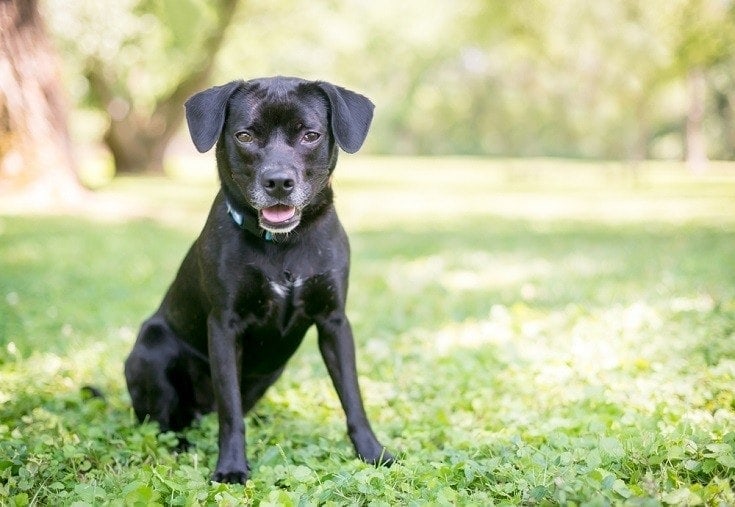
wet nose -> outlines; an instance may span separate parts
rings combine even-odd
[[[278,169],[264,172],[261,178],[261,184],[269,196],[276,198],[282,198],[291,194],[295,185],[294,179],[289,171]]]

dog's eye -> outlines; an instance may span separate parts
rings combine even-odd
[[[303,138],[302,138],[304,142],[308,143],[312,143],[316,141],[320,138],[320,134],[316,132],[311,131],[304,134]]]
[[[250,132],[244,131],[240,131],[235,134],[236,139],[240,142],[243,143],[249,143],[253,141],[253,136]]]

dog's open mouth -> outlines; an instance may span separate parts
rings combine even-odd
[[[272,232],[281,233],[288,232],[298,225],[300,218],[300,214],[297,209],[293,206],[282,204],[275,205],[260,209],[259,218],[261,227]]]

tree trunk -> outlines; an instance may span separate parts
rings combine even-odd
[[[101,63],[94,64],[88,71],[87,78],[94,93],[105,106],[110,116],[110,124],[104,136],[104,141],[113,157],[117,173],[138,174],[163,174],[165,149],[182,124],[184,117],[183,104],[188,97],[205,86],[214,66],[215,56],[223,41],[225,32],[233,17],[238,0],[219,0],[217,21],[202,45],[202,59],[198,64],[191,67],[172,91],[158,100],[152,114],[147,115],[135,110],[129,97],[123,97],[113,91],[114,76],[107,72]]]
[[[10,200],[28,207],[51,207],[59,203],[73,203],[85,193],[76,177],[67,123],[68,108],[63,92],[56,53],[47,36],[44,24],[38,10],[38,0],[0,0],[0,191],[5,202]]]
[[[687,81],[689,98],[689,104],[686,122],[686,161],[689,168],[695,172],[701,172],[705,170],[708,162],[703,127],[705,111],[706,81],[704,71],[700,68],[695,68],[690,71],[687,77]]]
[[[635,136],[631,153],[631,159],[636,163],[640,163],[647,159],[649,155],[650,133],[650,124],[648,120],[648,109],[649,101],[647,95],[643,94],[636,98],[635,103],[636,119],[635,123],[636,127]]]
[[[715,97],[716,109],[721,128],[721,150],[718,154],[719,157],[728,160],[735,160],[735,93],[716,90]]]

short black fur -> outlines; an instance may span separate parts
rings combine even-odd
[[[143,324],[133,349],[125,363],[125,376],[135,412],[141,421],[149,418],[158,422],[162,431],[183,429],[203,413],[217,410],[219,422],[219,456],[212,480],[222,482],[244,482],[249,475],[243,417],[274,383],[312,324],[317,327],[319,348],[346,414],[348,433],[359,456],[368,463],[390,465],[395,459],[377,440],[365,414],[357,379],[353,337],[345,311],[349,265],[349,242],[333,207],[330,178],[336,164],[338,147],[352,153],[361,147],[372,120],[373,104],[363,96],[329,83],[279,77],[246,81],[236,81],[197,93],[186,102],[186,115],[192,141],[202,153],[215,146],[221,186],[203,230],[190,249],[158,310]],[[254,234],[236,224],[238,216],[257,222],[269,235]]]

